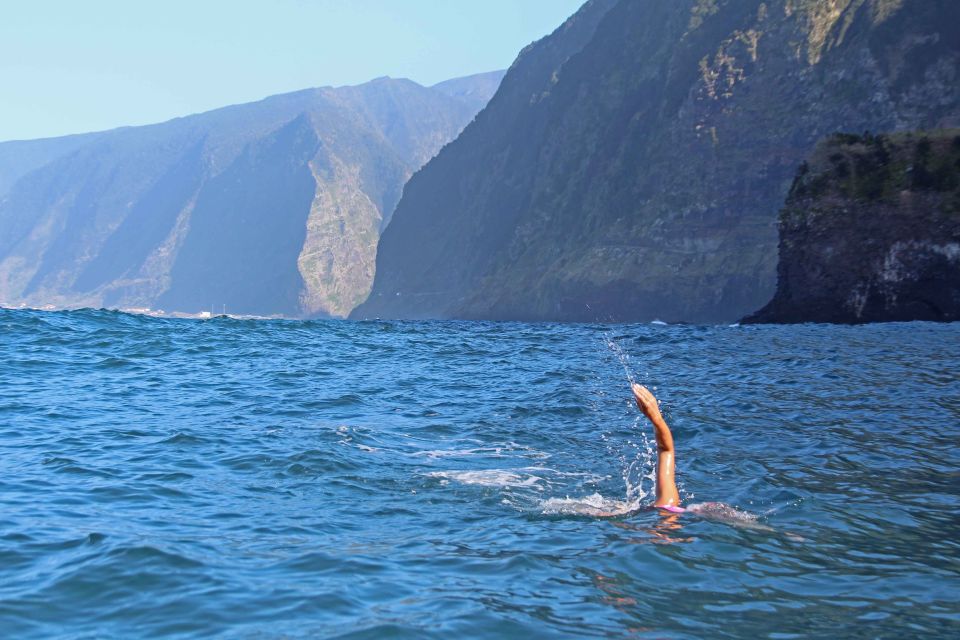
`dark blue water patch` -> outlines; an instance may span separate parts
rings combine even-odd
[[[450,637],[952,637],[960,633],[960,338],[960,326],[918,323],[865,326],[750,327],[534,325],[520,323],[279,321],[153,319],[99,310],[48,313],[0,309],[0,633],[5,637],[445,638]],[[666,518],[642,507],[652,499],[653,437],[628,397],[628,376],[656,389],[678,442],[678,478],[686,505],[721,501],[739,508],[733,521],[692,514]],[[617,517],[596,518],[596,506],[623,508]]]

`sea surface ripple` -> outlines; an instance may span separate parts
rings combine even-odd
[[[960,324],[751,326],[571,325],[506,323],[175,320],[91,310],[64,312],[0,310],[0,632],[3,638],[547,638],[960,637]],[[656,390],[678,443],[678,475],[685,504],[718,501],[736,506],[743,519],[719,520],[687,514],[665,518],[651,511],[652,433],[629,400],[628,377]]]

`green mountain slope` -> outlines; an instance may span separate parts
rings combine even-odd
[[[296,316],[344,316],[367,296],[374,277],[376,244],[410,175],[460,132],[495,89],[489,73],[457,80],[468,99],[408,81],[384,78],[353,87],[311,89],[157,124],[67,138],[0,144],[1,177],[11,184],[0,195],[0,304],[29,306],[152,308],[191,313],[212,309],[238,313]]]
[[[776,217],[797,168],[820,138],[839,130],[891,130],[951,126],[960,122],[960,3],[947,0],[639,0],[592,1],[555,32],[523,51],[506,75],[496,96],[463,133],[410,180],[377,252],[377,275],[370,298],[351,317],[442,317],[547,320],[651,320],[715,322],[734,320],[767,302],[774,290],[777,252]]]

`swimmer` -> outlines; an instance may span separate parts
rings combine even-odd
[[[631,386],[637,405],[654,426],[658,452],[656,483],[656,499],[653,507],[669,512],[666,522],[673,524],[677,518],[674,514],[690,512],[700,517],[742,528],[774,532],[773,528],[759,522],[757,516],[720,502],[708,502],[695,504],[685,508],[680,505],[680,498],[675,481],[675,455],[673,437],[659,409],[658,402],[651,392],[643,386],[633,382]],[[786,534],[793,538],[803,541],[802,537]]]
[[[658,452],[656,482],[656,499],[654,507],[673,513],[681,513],[686,510],[680,506],[680,499],[674,478],[675,470],[675,457],[673,437],[659,409],[658,401],[648,389],[634,382],[631,387],[637,405],[653,425],[654,429]]]
[[[691,504],[686,508],[682,506],[675,480],[675,449],[672,434],[661,413],[656,399],[648,389],[633,382],[631,389],[638,407],[653,424],[658,451],[654,508],[659,509],[663,519],[658,527],[646,530],[663,542],[679,542],[690,540],[672,537],[670,533],[680,529],[678,513],[694,514],[700,518],[719,522],[740,528],[773,532],[773,528],[760,522],[757,515],[720,502],[707,502]],[[561,512],[598,517],[618,518],[631,515],[637,511],[637,504],[615,500],[606,500],[597,494],[589,500],[559,500],[564,510],[548,512]],[[790,538],[803,541],[801,537],[787,533]],[[597,504],[593,498],[598,498],[601,504]],[[627,527],[626,522],[617,525]]]

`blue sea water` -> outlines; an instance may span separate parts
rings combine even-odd
[[[157,319],[104,311],[47,312],[1,310],[0,320],[0,636],[7,638],[586,638],[845,638],[958,637],[960,621],[960,325],[752,326],[567,325],[504,323],[325,322]],[[687,505],[720,500],[739,509],[721,519],[694,514],[665,517],[642,507],[651,501],[652,433],[629,400],[628,377],[654,388],[677,438],[680,491]]]

